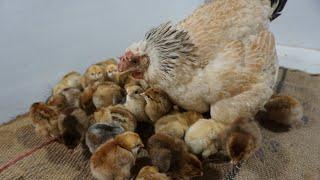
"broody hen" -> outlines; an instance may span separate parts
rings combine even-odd
[[[209,125],[217,132],[211,133],[215,136],[207,136],[211,139],[203,141],[201,136],[187,145],[192,146],[197,142],[209,142],[231,126],[232,122],[241,117],[252,117],[266,103],[273,93],[272,89],[278,72],[278,64],[274,36],[268,29],[270,21],[279,16],[286,3],[286,0],[215,0],[195,10],[193,14],[177,24],[165,23],[148,31],[144,40],[133,44],[127,48],[118,65],[118,71],[123,72],[131,72],[132,77],[143,79],[152,87],[158,88],[166,92],[174,103],[183,108],[201,113],[210,111],[212,121]],[[197,148],[197,152],[200,153],[208,148],[206,144],[201,144],[201,148]],[[197,126],[201,122],[197,122],[192,126]]]

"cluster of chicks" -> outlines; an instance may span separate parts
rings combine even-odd
[[[135,165],[138,158],[142,157],[147,158],[149,163],[141,169],[135,178],[142,180],[188,179],[203,175],[202,163],[199,159],[210,156],[204,151],[201,157],[194,155],[197,147],[190,148],[192,138],[196,136],[204,136],[203,141],[208,134],[204,128],[207,121],[203,121],[204,125],[199,128],[195,127],[188,133],[191,126],[206,115],[191,111],[185,111],[173,104],[167,94],[158,88],[150,88],[144,80],[137,80],[126,74],[117,72],[117,63],[113,58],[90,66],[82,76],[76,72],[72,72],[64,76],[54,88],[51,97],[45,102],[34,103],[30,108],[29,114],[37,133],[48,138],[56,138],[68,148],[73,149],[80,144],[84,144],[92,154],[90,161],[90,168],[93,176],[98,179],[129,179],[133,177],[132,169]],[[223,135],[220,146],[230,157],[232,161],[238,162],[246,159],[260,146],[261,136],[259,128],[254,121],[238,119],[231,131]],[[266,109],[272,114],[281,113],[278,106],[279,102],[273,103],[271,100]],[[284,100],[274,97],[274,101],[288,101],[288,97]],[[291,104],[296,104],[296,100],[292,99]]]

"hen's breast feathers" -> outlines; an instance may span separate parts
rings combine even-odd
[[[198,59],[202,66],[207,65],[221,49],[229,42],[235,40],[240,40],[246,44],[252,35],[255,36],[261,31],[267,29],[269,22],[269,15],[271,10],[270,3],[266,6],[266,0],[216,0],[212,3],[210,3],[199,8],[190,16],[178,24],[178,29],[187,31],[191,39],[197,48],[196,54],[200,57]]]

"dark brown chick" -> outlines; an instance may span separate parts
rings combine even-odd
[[[173,109],[173,105],[170,100],[168,95],[163,91],[159,89],[155,88],[149,88],[149,89],[145,91],[142,95],[145,99],[147,104],[146,103],[145,111],[151,121],[154,123],[160,118],[165,115],[169,113]]]
[[[148,141],[148,149],[152,164],[158,168],[160,172],[164,172],[174,179],[189,179],[193,177],[202,176],[202,165],[198,158],[192,154],[188,152],[188,149],[184,141],[178,138],[175,138],[168,135],[162,134],[154,134]]]
[[[294,98],[290,96],[282,95],[274,95],[265,105],[264,107],[266,112],[265,113],[266,119],[272,121],[285,125],[290,126],[295,126],[301,124],[301,120],[303,116],[303,108],[299,101]]]
[[[53,106],[50,106],[42,102],[37,102],[31,105],[29,112],[29,116],[35,128],[35,131],[42,136],[48,138],[52,137],[55,138],[59,136],[58,121],[64,117],[64,115],[63,114],[59,112],[57,108]]]
[[[153,166],[146,166],[142,168],[139,172],[136,178],[136,180],[170,180],[170,179],[166,174],[162,173],[160,173],[157,167]]]
[[[111,139],[105,143],[101,145],[91,157],[90,162],[90,167],[92,175],[97,179],[102,180],[111,180],[129,179],[131,176],[130,169],[134,166],[138,150],[143,146],[139,135],[133,132],[126,132],[116,136],[114,139]]]
[[[230,157],[233,164],[237,164],[243,161],[248,159],[261,145],[262,138],[261,134],[260,129],[256,123],[252,120],[245,119],[243,118],[238,119],[240,120],[235,121],[235,123],[230,131],[227,135],[226,144],[226,148],[227,152]]]
[[[93,114],[93,118],[95,123],[101,123],[106,124],[119,126],[123,127],[126,131],[134,131],[136,127],[136,120],[133,114],[128,110],[124,107],[120,105],[115,105],[117,106],[111,106],[102,108],[97,111]]]
[[[80,107],[89,115],[93,114],[96,110],[96,108],[93,102],[92,96],[93,98],[93,93],[94,93],[99,83],[96,83],[95,85],[89,86],[85,88],[80,96]]]
[[[98,85],[92,96],[93,103],[97,109],[104,107],[107,107],[111,105],[115,105],[120,103],[124,101],[123,100],[125,96],[125,92],[121,87],[114,83],[110,82],[105,82],[107,83],[102,83]]]
[[[87,131],[89,125],[89,121],[88,117],[84,111],[82,109],[78,108],[67,108],[69,109],[65,109],[65,117],[61,120],[60,120],[58,124],[60,135],[61,133],[61,140],[64,145],[68,148],[70,149],[74,149],[77,145],[84,141],[86,131]]]

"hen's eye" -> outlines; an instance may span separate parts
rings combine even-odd
[[[137,64],[138,62],[138,61],[135,57],[134,60],[133,58],[131,62],[134,64]]]

